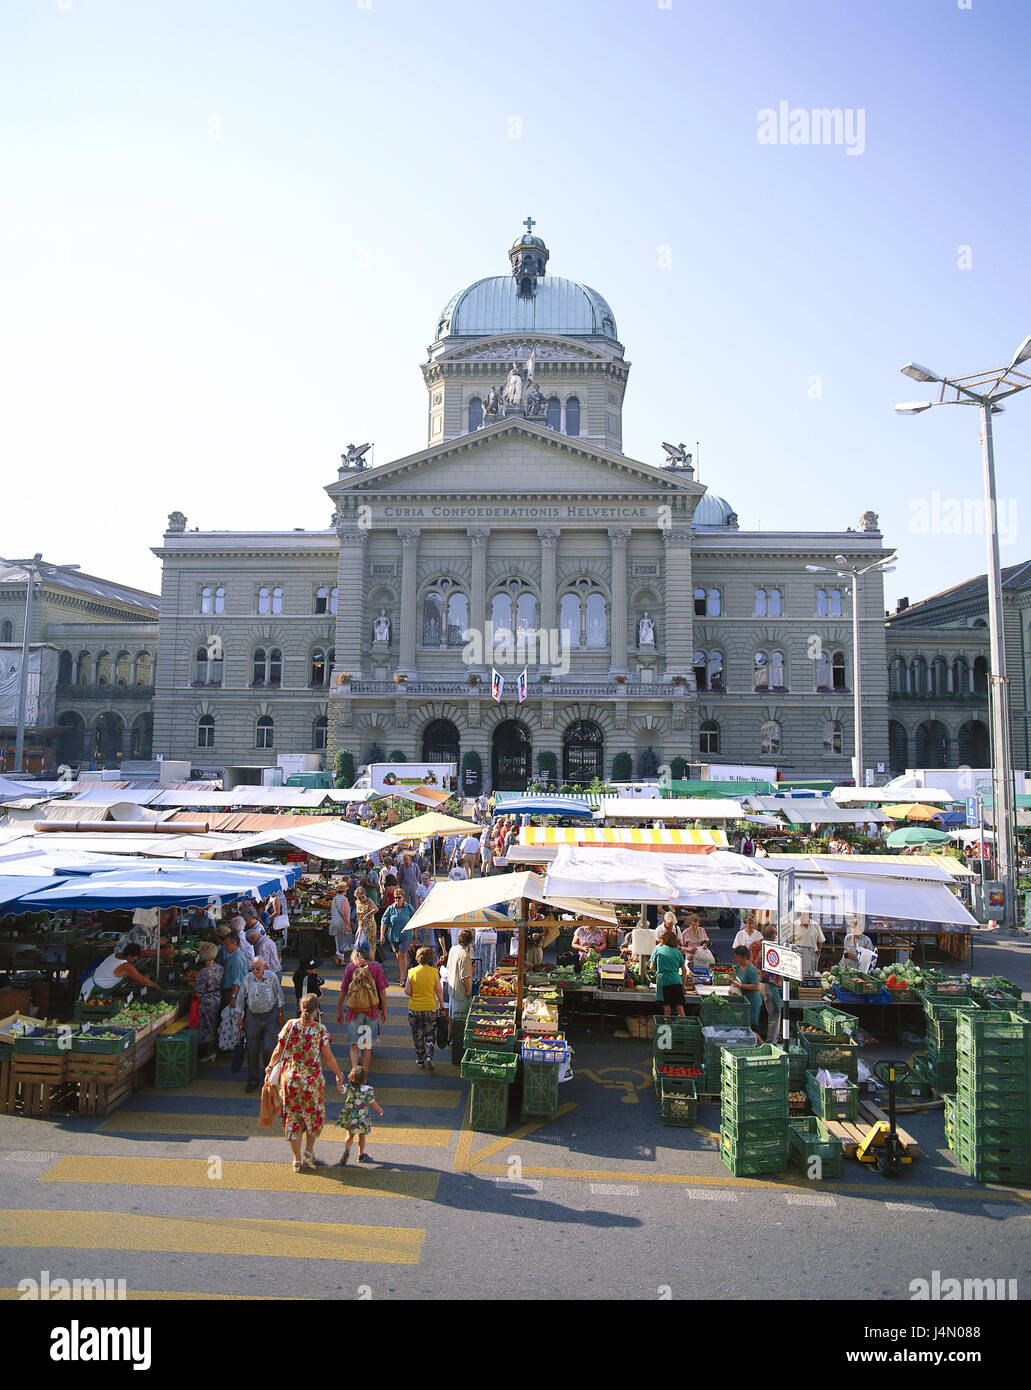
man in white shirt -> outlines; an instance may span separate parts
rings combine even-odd
[[[450,871],[448,877],[450,881],[460,881],[469,879],[470,875],[463,863],[456,862]]]
[[[461,847],[462,860],[467,871],[467,877],[473,878],[480,855],[480,838],[469,833],[462,842]]]
[[[246,933],[246,940],[251,945],[256,959],[261,959],[269,973],[274,974],[281,982],[283,970],[278,951],[275,942],[265,933],[263,928],[259,925]]]
[[[762,942],[762,935],[755,925],[754,918],[751,913],[744,913],[742,926],[732,941],[732,949],[742,946],[746,947],[751,953],[754,946]]]
[[[256,955],[254,947],[248,940],[246,925],[243,916],[234,916],[228,923],[230,930],[237,935],[240,949],[246,958],[248,971]]]
[[[804,911],[797,913],[791,927],[790,944],[800,951],[804,974],[812,974],[816,972],[819,956],[819,952],[825,941],[825,937],[818,923],[813,921],[809,913]]]

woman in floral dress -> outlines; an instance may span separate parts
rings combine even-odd
[[[198,951],[202,964],[195,981],[194,994],[198,1002],[199,1030],[198,1044],[199,1060],[207,1062],[215,1059],[220,1010],[223,972],[222,967],[214,962],[219,949],[214,943],[203,942]]]
[[[367,888],[360,884],[355,891],[355,905],[357,920],[355,943],[356,947],[363,936],[369,947],[370,954],[374,954],[378,942],[377,909],[368,894]]]
[[[314,1144],[325,1124],[325,1109],[323,1063],[335,1074],[338,1090],[343,1091],[344,1076],[332,1053],[329,1032],[319,1019],[319,996],[309,993],[301,1000],[299,1018],[291,1021],[283,1028],[265,1074],[267,1084],[274,1066],[282,1061],[280,1084],[284,1133],[293,1153],[293,1171],[300,1172],[303,1167],[314,1168],[319,1166],[314,1154]],[[301,1142],[306,1139],[303,1154]]]

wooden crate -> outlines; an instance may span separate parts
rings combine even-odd
[[[117,1054],[73,1053],[68,1058],[67,1080],[80,1083],[114,1084],[124,1078],[130,1078],[133,1070],[133,1048]]]
[[[132,1076],[130,1072],[117,1081],[112,1083],[96,1080],[86,1081],[80,1080],[78,1084],[78,1113],[86,1115],[106,1116],[128,1099],[132,1090]]]
[[[47,1117],[56,1110],[65,1108],[76,1100],[76,1086],[67,1080],[67,1055],[48,1056],[16,1055],[9,1062],[6,1109],[8,1113],[20,1113],[25,1116]]]

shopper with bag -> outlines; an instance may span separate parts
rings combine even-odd
[[[263,959],[256,955],[238,996],[237,1009],[246,1038],[246,1056],[248,1072],[246,1088],[248,1093],[258,1090],[260,1073],[275,1047],[277,1034],[284,1021],[285,1002],[281,985],[275,974],[267,969]]]
[[[292,1020],[283,1028],[265,1073],[265,1083],[275,1086],[278,1082],[281,1097],[284,1134],[293,1151],[293,1171],[319,1166],[314,1153],[314,1145],[325,1123],[325,1095],[323,1065],[335,1075],[338,1090],[343,1091],[344,1075],[332,1052],[330,1034],[320,1020],[318,996],[311,994],[302,998],[299,1018]]]
[[[202,942],[197,951],[202,963],[194,983],[194,996],[198,1006],[198,1060],[202,1062],[214,1061],[217,1054],[217,1040],[223,969],[215,962],[218,949],[214,943]]]
[[[416,954],[416,965],[409,971],[404,990],[409,999],[408,1019],[419,1068],[428,1070],[432,1075],[435,1040],[435,1027],[439,1013],[443,1010],[444,1004],[439,972],[433,963],[434,953],[430,947],[421,947]]]
[[[347,1012],[345,1038],[349,1046],[352,1067],[361,1065],[367,1073],[371,1063],[373,1033],[379,1031],[379,1023],[387,1018],[387,980],[379,963],[370,959],[369,949],[356,946],[344,974],[338,999],[337,1023],[343,1023],[345,1007]]]
[[[381,920],[381,925],[385,939],[394,951],[398,967],[400,985],[404,988],[409,966],[408,954],[409,948],[414,938],[414,932],[407,927],[414,914],[414,908],[405,901],[404,892],[396,888],[393,901],[384,911]]]

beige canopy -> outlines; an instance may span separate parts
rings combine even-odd
[[[483,828],[476,824],[437,812],[428,812],[384,831],[397,841],[420,839],[430,836],[459,833],[471,833],[478,836]]]
[[[501,903],[523,898],[613,926],[618,925],[615,912],[596,903],[576,898],[556,898],[545,893],[543,879],[538,874],[526,871],[495,875],[477,879],[438,882],[410,920],[408,927],[414,929],[448,924],[463,916]]]

